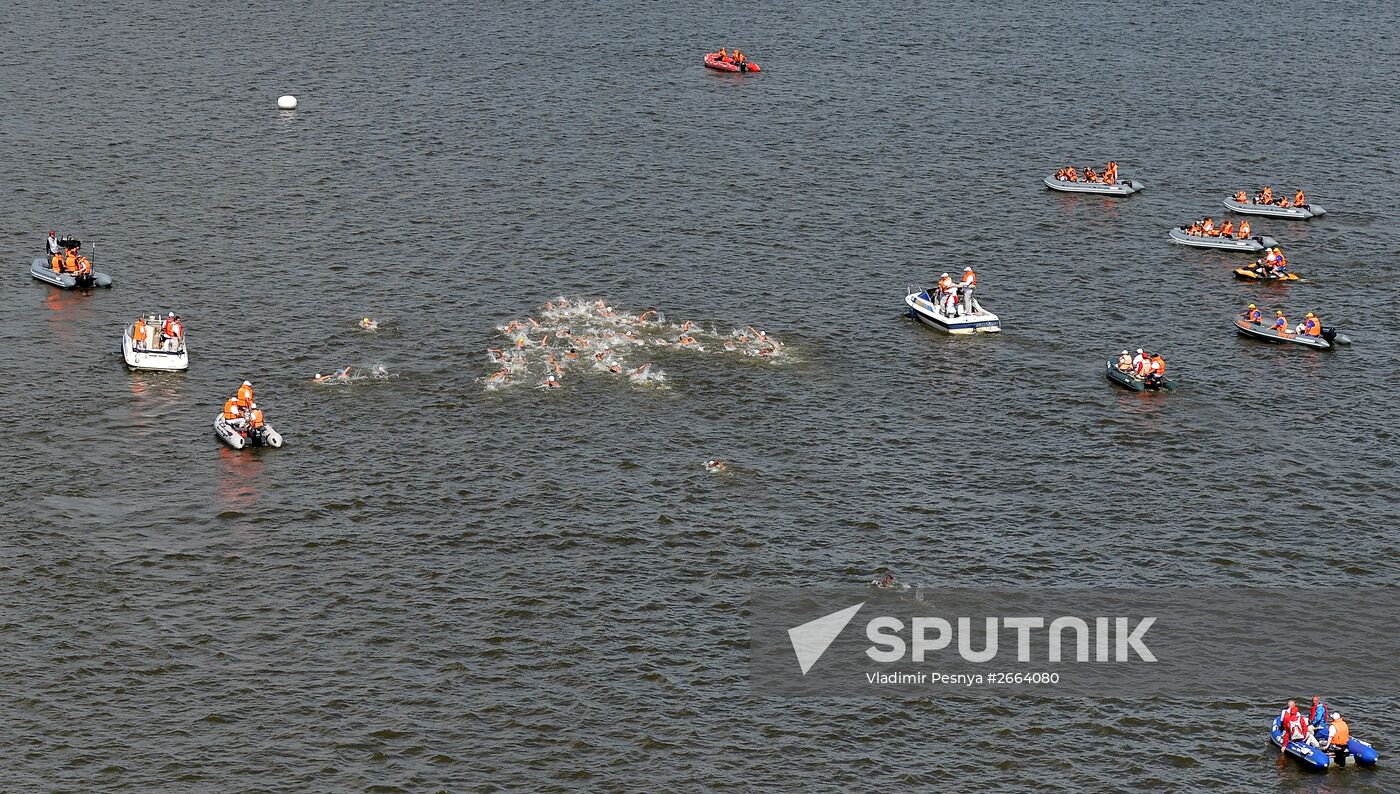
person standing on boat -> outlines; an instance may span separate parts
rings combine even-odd
[[[959,302],[961,315],[974,313],[973,294],[976,284],[976,278],[974,270],[970,267],[965,267],[959,286]]]
[[[936,286],[935,298],[934,302],[942,311],[945,315],[951,314],[954,297],[954,285],[949,273],[942,273]]]
[[[56,231],[51,228],[45,243],[45,249],[47,257],[51,258],[59,253],[59,245],[56,236]]]
[[[247,409],[253,403],[254,397],[253,390],[249,381],[244,380],[238,389],[235,398],[243,408]]]
[[[162,349],[169,350],[178,350],[183,342],[183,325],[173,312],[169,312],[162,326],[161,337]]]
[[[1293,203],[1294,207],[1304,207],[1306,204],[1306,198],[1304,192],[1300,189],[1295,192]]]
[[[1251,229],[1247,220],[1241,222],[1237,235],[1237,239],[1247,239],[1251,237]]]

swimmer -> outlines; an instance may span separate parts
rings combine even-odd
[[[555,389],[560,388],[560,383],[556,375],[549,375],[541,383],[539,387]]]
[[[346,381],[350,379],[350,367],[346,366],[331,374],[326,375],[316,374],[312,381],[319,383],[326,383],[332,381]]]
[[[727,470],[727,465],[725,461],[717,459],[713,459],[705,462],[704,466],[706,471],[710,473],[721,473]]]
[[[892,573],[886,573],[882,578],[870,581],[870,586],[880,589],[900,589],[902,586],[896,579]]]
[[[699,348],[699,343],[695,338],[687,334],[680,337],[676,342],[677,345],[684,347],[692,347]]]
[[[693,321],[687,320],[681,326],[679,330],[683,333],[687,332],[696,327],[696,325]]]
[[[495,372],[486,379],[489,384],[498,384],[506,382],[507,379],[510,373],[505,369]]]
[[[378,322],[368,317],[364,317],[359,322],[359,327],[367,331],[376,331],[378,327]]]
[[[369,371],[372,378],[383,380],[389,378],[389,374],[386,368],[382,365],[377,365]]]

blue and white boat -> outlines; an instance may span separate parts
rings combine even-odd
[[[983,309],[974,296],[971,302],[973,311],[965,314],[946,314],[941,306],[937,305],[928,290],[916,291],[911,287],[905,299],[908,310],[907,314],[922,323],[951,334],[995,333],[1001,331],[998,316]]]
[[[1274,746],[1283,748],[1284,752],[1301,762],[1305,767],[1318,771],[1324,771],[1330,766],[1331,758],[1326,752],[1319,748],[1313,747],[1303,741],[1289,741],[1285,747],[1280,717],[1275,716],[1270,731],[1270,737]]]
[[[1334,757],[1321,747],[1314,747],[1302,741],[1290,741],[1284,752],[1297,759],[1307,767],[1316,770],[1325,770],[1330,766],[1343,766],[1350,763],[1373,767],[1378,761],[1378,753],[1371,744],[1351,736],[1346,744],[1346,752],[1338,757]],[[1283,739],[1281,724],[1281,717],[1275,717],[1271,726],[1270,737],[1274,746],[1282,747]],[[1315,739],[1320,743],[1326,743],[1327,729],[1323,726],[1310,726]]]

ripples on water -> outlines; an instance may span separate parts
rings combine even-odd
[[[0,206],[10,251],[0,335],[23,358],[2,384],[6,536],[0,567],[10,781],[21,789],[426,791],[502,787],[845,788],[906,785],[984,790],[1324,786],[1274,762],[1264,740],[1265,704],[1206,700],[776,702],[747,692],[745,599],[752,585],[862,581],[885,564],[910,581],[1010,584],[1393,584],[1395,263],[1393,100],[1383,89],[1397,70],[1394,9],[1342,10],[1292,2],[1252,11],[1246,24],[1194,6],[1112,8],[1069,2],[1014,9],[982,4],[864,9],[789,3],[752,8],[557,3],[495,9],[432,4],[222,8],[120,3],[71,16],[18,7],[4,36],[7,167]],[[627,306],[676,305],[707,325],[764,327],[800,352],[803,364],[775,369],[698,358],[666,367],[673,389],[638,391],[582,380],[568,399],[480,390],[493,325],[554,294],[599,294]],[[1310,282],[1276,290],[1229,279],[1234,257],[1167,245],[1167,229],[1217,207],[1228,190],[1265,184],[1303,187],[1333,214],[1308,224],[1260,220]],[[985,300],[1007,329],[996,339],[948,339],[899,317],[905,287],[976,262]],[[126,374],[115,351],[122,322],[146,307],[179,309],[191,333],[192,371],[181,377]],[[1246,302],[1319,312],[1359,341],[1335,354],[1278,349],[1235,338],[1228,317]],[[89,239],[117,287],[95,295],[57,294],[21,275],[49,225]],[[220,448],[208,427],[223,397],[248,376],[288,447],[251,456]],[[1060,163],[1113,158],[1150,190],[1123,202],[1046,194],[1038,180]],[[1117,392],[1098,372],[1106,353],[1148,342],[1186,385],[1168,397]],[[398,377],[372,388],[319,389],[308,377],[340,362],[382,363]],[[1392,699],[1354,701],[1332,697],[1384,749],[1399,729]],[[702,51],[737,44],[766,67],[756,79],[705,73]],[[986,463],[954,471],[928,453],[967,434]],[[1347,770],[1325,779],[1358,790],[1384,790],[1386,775]],[[712,477],[700,465],[715,456],[735,463],[734,476]],[[372,335],[354,327],[364,314],[394,320]],[[294,115],[271,109],[286,91],[302,98]],[[1277,60],[1303,65],[1303,79],[1280,79]],[[51,41],[57,28],[77,28],[72,47]]]

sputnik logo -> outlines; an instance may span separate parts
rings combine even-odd
[[[789,629],[788,634],[804,677],[826,651],[830,645],[866,602],[857,604]]]

